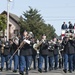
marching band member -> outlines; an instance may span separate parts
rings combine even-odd
[[[10,45],[10,52],[9,57],[11,57],[13,53],[13,45],[12,47],[13,43],[13,40],[11,39],[9,39]],[[9,66],[9,70],[11,70],[12,66],[12,62],[13,58],[11,60],[10,58]]]
[[[13,72],[17,72],[17,69],[19,65],[19,59],[18,52],[13,56],[14,64],[14,68]],[[18,47],[19,45],[19,38],[17,37],[15,37],[13,41],[12,48],[13,46],[13,54]]]
[[[55,70],[58,69],[58,57],[59,53],[58,48],[58,42],[56,38],[55,37],[53,41],[54,45],[54,60],[55,61],[54,64],[55,62],[54,67]]]
[[[75,53],[75,44],[73,40],[73,36],[71,36],[73,35],[69,36],[68,40],[67,38],[63,39],[67,42],[65,43],[64,44],[64,70],[63,70],[66,74],[67,72],[67,64],[69,63],[68,67],[69,65],[69,70],[68,70],[71,74],[73,70],[73,57]]]
[[[2,40],[0,38],[0,54],[1,56],[1,52],[2,44]]]
[[[47,65],[48,61],[48,42],[46,38],[46,35],[45,34],[43,35],[41,41],[42,39],[42,44],[40,46],[40,51],[39,54],[40,52],[39,56],[40,54],[39,59],[38,69],[39,68],[38,70],[41,74],[42,71],[43,59],[45,60],[45,69],[44,67],[46,73],[47,71],[47,67],[48,63]]]
[[[33,49],[35,48],[32,47],[32,56],[33,64],[33,68],[36,69],[36,59],[37,51]],[[32,43],[35,43],[35,39],[34,38],[30,39],[34,42]]]
[[[75,54],[74,52],[73,59],[73,72],[75,69]],[[74,51],[75,49],[75,37],[73,38],[74,40],[73,39],[74,44]]]
[[[8,62],[10,51],[10,44],[8,40],[7,42],[6,38],[3,43],[2,47],[1,60],[1,66],[0,70],[2,71],[4,67],[4,62],[6,62],[6,70],[9,70]]]
[[[64,70],[62,70],[66,73],[67,73],[68,61],[68,37],[64,37],[62,43],[64,47],[63,54],[63,59],[64,63],[63,61],[64,66]]]
[[[72,73],[73,69],[73,57],[75,53],[75,48],[73,47],[75,47],[73,39],[73,35],[72,37],[71,35],[68,41],[68,48],[69,46],[68,51],[69,64],[69,72]]]
[[[34,65],[34,68],[36,67],[36,60],[35,59],[36,56],[34,55],[35,50],[33,49],[33,45],[35,43],[34,36],[32,32],[30,32],[28,33],[29,39],[31,41],[32,44],[29,45],[31,46],[31,50],[32,50],[32,55],[29,55],[29,66],[28,69],[30,70],[31,69],[31,65],[32,65],[32,59],[34,63],[33,65]],[[33,56],[32,56],[33,55]]]
[[[10,44],[10,57],[9,68],[11,71],[12,64],[12,60],[14,60],[14,68],[13,72],[17,72],[17,69],[19,65],[19,58],[18,53],[17,51],[11,59],[11,57],[18,47],[19,43],[19,38],[18,40],[15,36],[14,40],[12,39],[9,40]]]
[[[32,55],[32,51],[31,48],[30,43],[26,42],[28,40],[29,40],[28,32],[26,31],[24,31],[22,41],[26,40],[25,41],[25,44],[24,45],[20,50],[20,65],[18,66],[20,66],[19,70],[21,75],[24,75],[25,64],[26,66],[26,75],[28,75],[28,71],[29,63],[29,56]],[[23,38],[24,38],[24,39],[23,40]]]
[[[53,52],[54,48],[53,40],[52,40],[50,41],[49,42],[49,48],[48,46],[49,53],[48,57],[49,61],[49,69],[50,71],[53,70],[54,57],[54,50]]]
[[[62,40],[60,38],[58,42],[59,42],[59,48],[58,46],[59,52],[59,67],[60,69],[63,68],[63,54],[64,46],[62,44]]]

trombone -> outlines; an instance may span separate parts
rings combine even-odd
[[[9,64],[10,61],[17,52],[19,50],[24,46],[24,44],[28,43],[29,45],[30,43],[30,41],[25,39],[21,42],[21,44],[20,45],[13,54],[9,59],[8,62]]]

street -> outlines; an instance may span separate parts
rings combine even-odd
[[[38,70],[31,70],[29,71],[29,75],[57,75],[55,74],[60,75],[75,75],[75,71],[71,73],[68,72],[66,73],[63,72],[63,69],[60,69],[56,70],[45,72],[44,71],[41,73],[38,72]],[[19,72],[15,73],[14,73],[11,71],[7,71],[3,70],[3,72],[0,72],[0,75],[20,75]]]
[[[44,72],[44,69],[42,71],[42,73],[38,72],[38,68],[35,70],[33,70],[33,64],[32,62],[31,69],[29,72],[29,75],[75,75],[75,71],[74,71],[71,73],[68,72],[66,73],[63,72],[63,69],[59,69],[46,72]],[[21,75],[19,73],[19,69],[16,74],[15,72],[14,74],[13,70],[14,66],[14,62],[12,62],[12,70],[6,71],[6,63],[4,64],[4,68],[2,72],[0,70],[0,75]],[[44,68],[44,63],[43,64],[43,68]],[[1,66],[1,62],[0,60],[0,64]],[[0,59],[1,61],[1,57]],[[37,67],[38,67],[38,66],[37,65]]]

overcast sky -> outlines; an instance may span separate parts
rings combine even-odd
[[[9,9],[10,12],[15,14],[19,16],[23,14],[23,11],[29,10],[29,6],[30,6],[35,9],[35,8],[40,11],[38,12],[44,17],[42,18],[46,21],[45,22],[50,24],[53,25],[56,30],[56,32],[59,36],[61,33],[61,26],[64,20],[68,25],[69,20],[70,21],[71,21],[73,25],[75,22],[75,0],[12,0],[14,1],[10,2],[10,11]],[[7,0],[0,0],[0,13],[5,10],[7,11]]]

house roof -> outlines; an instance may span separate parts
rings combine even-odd
[[[19,17],[17,15],[10,13],[9,12],[9,17],[13,20],[18,24],[19,24]],[[0,14],[6,14],[7,16],[7,11],[4,11]]]

